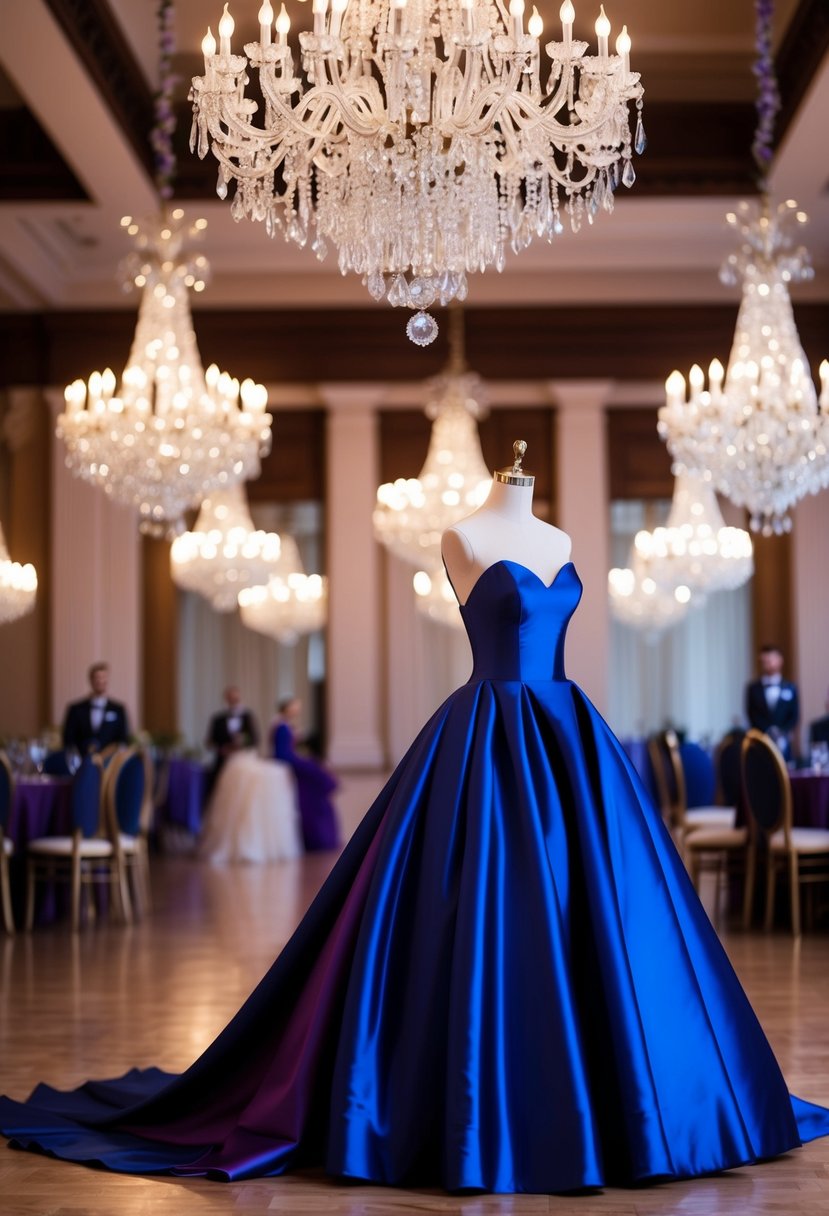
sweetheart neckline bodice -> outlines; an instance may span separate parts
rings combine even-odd
[[[461,610],[468,606],[472,597],[481,583],[494,569],[504,566],[512,566],[534,578],[547,591],[552,590],[560,576],[567,567],[574,567],[573,561],[569,560],[561,566],[554,576],[550,583],[546,583],[538,573],[529,567],[513,559],[503,558],[496,561],[484,569],[475,582],[463,603],[458,602]],[[451,576],[449,580],[451,585]]]

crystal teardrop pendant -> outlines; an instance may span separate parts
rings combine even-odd
[[[647,142],[643,122],[642,123],[641,113],[637,120],[634,143],[634,147],[637,154],[642,154],[645,150],[647,146]]]

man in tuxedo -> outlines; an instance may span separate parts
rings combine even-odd
[[[784,661],[782,653],[777,645],[764,645],[759,654],[760,679],[750,682],[746,691],[746,714],[751,726],[769,735],[787,760],[792,759],[792,741],[799,717],[799,699],[796,685],[782,679]]]
[[[238,687],[231,685],[224,692],[225,708],[211,718],[206,739],[206,747],[214,751],[214,762],[208,777],[208,792],[210,792],[226,759],[235,751],[244,748],[258,746],[259,734],[256,721],[252,713],[242,705],[241,693]]]
[[[127,744],[129,735],[127,717],[124,705],[108,698],[109,666],[104,662],[97,662],[90,667],[88,677],[91,691],[89,697],[70,704],[66,711],[62,731],[64,748],[76,748],[82,755],[98,751],[112,744]]]

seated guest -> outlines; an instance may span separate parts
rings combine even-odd
[[[99,751],[111,745],[127,744],[129,735],[128,724],[125,706],[108,698],[109,668],[107,662],[97,662],[90,667],[88,674],[91,692],[89,697],[70,704],[66,710],[62,731],[64,749],[76,748],[81,755]]]
[[[336,849],[340,846],[339,830],[335,811],[330,796],[337,786],[337,781],[323,765],[307,757],[299,755],[296,750],[296,729],[300,718],[302,706],[298,698],[290,698],[278,703],[278,715],[272,727],[271,740],[273,757],[290,765],[295,775],[303,836],[306,850],[311,851]]]
[[[812,721],[809,728],[809,744],[824,742],[829,743],[829,693],[828,691],[825,703],[826,715]]]
[[[746,691],[746,714],[751,726],[765,733],[774,740],[786,760],[792,759],[792,740],[799,718],[799,699],[796,685],[782,679],[784,661],[782,653],[778,646],[769,644],[762,647],[759,653],[760,678],[748,684]]]
[[[214,762],[207,779],[207,792],[210,792],[226,759],[234,752],[242,749],[256,747],[259,741],[259,730],[252,712],[243,706],[240,690],[236,685],[226,687],[224,694],[225,708],[211,717],[205,743],[206,747],[214,752]]]

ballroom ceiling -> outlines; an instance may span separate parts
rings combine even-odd
[[[119,218],[152,212],[154,201],[147,143],[156,55],[155,0],[0,0],[0,164],[0,310],[16,313],[127,306],[115,279],[116,265],[126,249]],[[717,280],[717,267],[731,245],[724,212],[753,189],[749,148],[753,126],[753,0],[612,0],[605,6],[615,28],[625,21],[633,39],[632,65],[642,73],[649,147],[637,165],[639,179],[629,194],[621,190],[615,212],[575,238],[569,232],[551,246],[537,245],[510,261],[503,275],[490,274],[472,280],[469,304],[512,305],[727,302],[730,296]],[[186,150],[189,121],[185,87],[201,62],[198,46],[208,22],[214,26],[221,11],[219,0],[176,0],[181,100],[179,198],[208,220],[206,250],[214,276],[199,308],[371,307],[363,286],[292,246],[268,239],[260,225],[233,223],[227,205],[215,199],[215,165],[198,163]],[[829,5],[825,0],[777,0],[775,49],[783,99],[780,145],[771,179],[777,197],[796,197],[813,219],[805,235],[817,272],[814,282],[796,289],[795,300],[829,301],[829,169],[825,131],[829,110]],[[233,0],[240,43],[254,36],[258,0]],[[576,34],[590,37],[595,5],[577,2]],[[539,0],[547,31],[557,30],[559,0]],[[296,24],[311,5],[288,0]]]

